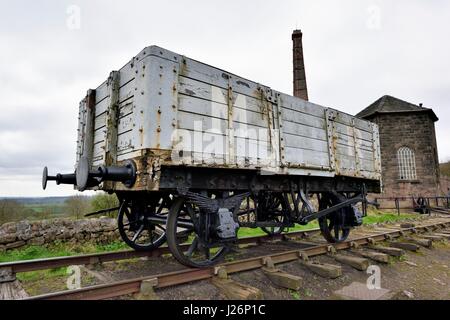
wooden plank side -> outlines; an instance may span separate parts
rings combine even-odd
[[[97,105],[104,100],[109,96],[107,81],[105,80],[96,90],[96,105]],[[97,115],[97,110],[96,113]],[[96,107],[97,109],[97,106]]]
[[[288,109],[287,109],[283,107],[282,114],[282,118],[283,122],[288,121],[298,124],[301,124],[320,129],[325,129],[326,124],[324,118],[321,118],[304,113]]]
[[[234,92],[244,94],[250,97],[257,98],[259,97],[259,91],[257,90],[260,85],[256,83],[220,69],[213,67],[191,59],[183,57],[183,61],[180,65],[180,74],[185,77],[189,78],[227,90],[230,83],[231,83]]]
[[[355,150],[354,146],[342,145],[344,144],[337,143],[336,146],[336,153],[353,157],[356,157]],[[358,154],[361,159],[373,160],[374,158],[373,152],[362,149],[358,149]]]
[[[105,111],[104,113],[103,113],[95,118],[95,130],[97,130],[106,126],[106,119],[107,115]]]
[[[319,167],[329,167],[329,160],[328,153],[302,149],[299,148],[285,147],[285,160],[290,166]]]
[[[284,121],[283,124],[283,131],[286,135],[287,134],[295,135],[303,137],[308,137],[319,140],[327,141],[327,134],[325,130],[310,126],[296,123],[288,121]]]
[[[335,131],[336,133],[346,135],[350,137],[353,137],[353,130],[351,126],[336,122],[334,122]],[[357,138],[371,142],[372,142],[372,134],[362,130],[356,129],[356,134]]]
[[[202,82],[182,76],[179,76],[179,94],[200,98],[205,100],[219,103],[223,104],[227,104],[228,90],[206,83]]]
[[[271,158],[271,147],[269,142],[253,140],[251,139],[235,137],[236,159],[237,164],[255,165],[263,165],[268,164]]]
[[[179,95],[178,110],[197,114],[224,120],[228,122],[228,106],[223,104],[206,100],[196,98],[184,95]]]
[[[337,166],[337,170],[339,174],[340,173],[344,170],[348,171],[347,175],[356,176],[357,176],[356,167],[356,160],[354,156],[346,155],[342,153],[336,153],[335,157]]]
[[[360,158],[359,160],[361,168],[362,171],[366,171],[368,172],[375,173],[375,161],[374,163],[373,159],[364,159]]]
[[[221,119],[227,122],[228,118],[228,106],[224,104],[213,101],[202,99],[193,96],[183,95],[179,95],[179,103],[178,110]],[[236,102],[241,106],[233,108],[233,122],[238,122],[244,124],[248,124],[264,128],[268,128],[268,120],[266,115],[259,111],[253,111],[257,108],[247,107],[252,105],[250,104],[244,107],[243,99],[247,99],[246,97],[241,96],[242,98],[237,97]],[[248,98],[249,102],[254,99]]]
[[[117,137],[117,151],[118,153],[122,153],[125,151],[132,150],[134,149],[133,138],[133,130],[130,130],[119,133]]]
[[[300,112],[310,115],[318,117],[324,119],[324,110],[325,108],[316,104],[299,99],[295,97],[284,94],[280,96],[281,101],[281,105],[285,108],[293,111]]]
[[[183,111],[179,111],[178,126],[179,129],[185,129],[195,131],[208,132],[226,135],[228,128],[228,121]],[[254,140],[269,141],[269,133],[267,129],[252,125],[238,122],[234,122],[234,134],[236,137],[249,138]]]
[[[119,104],[120,103],[121,104],[127,101],[131,101],[132,103],[132,100],[134,97],[136,85],[134,78],[130,81],[120,88]]]
[[[109,96],[107,96],[107,97],[98,103],[96,104],[95,109],[95,116],[97,117],[103,114],[107,111],[109,100]]]
[[[370,134],[372,134],[372,124],[369,122],[338,111],[336,111],[336,117],[335,121],[338,123],[343,124],[348,126],[352,126],[354,120],[355,126],[355,127]]]
[[[134,126],[134,114],[132,113],[129,114],[123,117],[119,118],[118,122],[118,126],[117,130],[118,134],[133,130]]]
[[[288,147],[296,148],[307,149],[314,151],[320,151],[318,152],[328,153],[328,145],[327,141],[319,140],[311,138],[303,137],[284,133],[284,137],[285,141],[285,145]]]

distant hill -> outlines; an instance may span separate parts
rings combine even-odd
[[[450,161],[448,161],[448,162],[440,164],[440,174],[443,175],[450,177]]]
[[[8,200],[12,200],[21,204],[28,205],[61,205],[70,197],[0,197],[0,200],[6,199]]]

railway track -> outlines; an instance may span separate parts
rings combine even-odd
[[[287,250],[267,255],[254,257],[226,263],[213,267],[198,269],[185,269],[173,272],[158,274],[104,284],[91,286],[75,290],[69,290],[26,298],[26,300],[92,300],[113,298],[141,292],[144,284],[150,285],[155,290],[213,278],[217,276],[220,272],[224,272],[228,275],[236,273],[258,269],[269,266],[310,258],[321,255],[368,245],[372,246],[379,242],[387,240],[394,241],[398,238],[415,234],[430,232],[444,228],[450,227],[450,219],[441,219],[408,228],[395,227],[384,228],[379,231],[374,230],[368,234],[348,241],[336,244],[313,244],[300,250]],[[121,252],[123,253],[111,253],[95,255],[49,259],[38,262],[29,261],[8,264],[15,270],[24,270],[28,271],[32,268],[56,267],[50,261],[56,262],[57,266],[90,263],[92,262],[92,258],[99,259],[94,262],[112,261],[116,257],[127,259],[131,257],[146,256],[140,253]],[[253,243],[269,238],[265,236],[241,239],[240,243]],[[307,236],[319,230],[311,230],[291,233],[287,236]],[[159,254],[164,254],[167,249],[161,247]]]
[[[19,273],[43,270],[76,265],[88,265],[107,262],[147,257],[158,257],[166,254],[170,254],[170,250],[167,246],[163,246],[150,251],[140,251],[130,250],[92,254],[72,256],[68,256],[51,258],[0,263],[0,269],[13,275]],[[297,237],[306,238],[316,234],[320,233],[320,228],[307,230],[297,231],[276,235],[267,235],[238,238],[238,244],[240,245],[254,243],[260,243],[267,241],[279,240],[285,237]],[[186,248],[190,247],[186,244]]]

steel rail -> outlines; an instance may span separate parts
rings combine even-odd
[[[111,252],[99,253],[83,255],[69,256],[41,259],[27,260],[3,263],[0,263],[0,269],[7,269],[13,273],[18,273],[65,267],[73,265],[84,265],[131,259],[145,257],[158,257],[165,254],[171,254],[169,249],[167,246],[163,246],[150,251],[137,251],[131,250]],[[237,244],[245,244],[256,243],[265,241],[282,239],[284,236],[305,237],[320,232],[320,229],[314,229],[290,232],[283,234],[270,236],[268,235],[246,237],[238,239]],[[185,245],[187,249],[190,245]]]
[[[336,251],[348,249],[358,246],[368,245],[377,242],[400,237],[407,233],[414,233],[420,230],[429,231],[430,228],[446,227],[450,226],[450,221],[440,222],[408,228],[402,228],[377,234],[373,234],[337,244],[329,244],[319,245],[299,250],[293,250],[226,263],[211,267],[200,269],[186,269],[179,271],[171,272],[106,284],[92,286],[74,290],[70,290],[30,297],[23,300],[92,300],[112,298],[124,295],[132,294],[140,292],[141,284],[145,281],[151,281],[156,289],[179,285],[196,281],[209,279],[215,276],[217,267],[224,267],[229,275],[230,274],[258,269],[264,267],[268,258],[271,258],[274,264],[290,262],[300,259],[305,255],[311,257],[326,254],[334,249]]]

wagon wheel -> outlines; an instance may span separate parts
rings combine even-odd
[[[285,227],[281,225],[285,222],[285,203],[283,198],[280,194],[276,194],[270,193],[268,197],[264,197],[258,201],[258,213],[262,211],[263,215],[269,218],[266,221],[278,222],[281,226],[271,227],[261,227],[262,231],[271,236],[280,235],[285,229]]]
[[[209,224],[208,222],[201,224],[200,219],[200,211],[196,206],[188,202],[183,198],[178,198],[171,207],[167,221],[167,243],[174,257],[181,263],[190,267],[205,267],[213,265],[222,258],[226,251],[226,247],[223,244],[211,242],[205,242],[203,233],[207,232],[208,227],[201,227]]]
[[[137,251],[150,251],[162,245],[166,240],[166,231],[165,222],[171,202],[171,198],[167,196],[152,204],[136,202],[132,200],[124,200],[119,210],[118,219],[118,227],[121,237],[126,244]],[[161,222],[155,222],[155,219],[150,219],[155,217],[160,218]]]
[[[345,212],[343,211],[346,209],[341,209],[323,217],[318,219],[321,232],[324,237],[328,242],[333,243],[337,243],[342,242],[346,240],[350,232],[350,228],[343,226]],[[319,200],[319,210],[323,210],[327,208],[331,207],[340,203],[341,201],[338,197],[330,193],[324,193]]]

